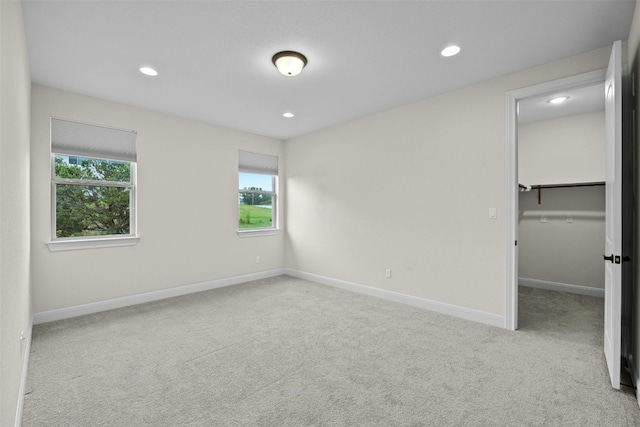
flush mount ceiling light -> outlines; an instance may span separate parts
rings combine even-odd
[[[154,69],[150,67],[144,66],[146,67],[142,67],[138,70],[142,73],[148,76],[152,76],[153,77],[158,75],[158,72]]]
[[[570,98],[567,96],[558,96],[560,97],[556,97],[549,100],[548,103],[555,104],[560,104],[568,100]]]
[[[278,53],[277,53],[272,57],[272,61],[281,74],[288,76],[293,76],[298,75],[307,64],[307,60],[305,56],[297,52],[291,51],[283,51]]]
[[[449,57],[453,56],[457,54],[461,51],[460,47],[456,45],[451,45],[446,47],[441,51],[441,55],[445,57]]]
[[[283,117],[288,118],[293,118],[294,116],[295,115],[291,112],[285,112],[284,114],[283,112]]]

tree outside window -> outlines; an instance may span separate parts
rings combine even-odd
[[[132,162],[126,162],[55,154],[54,160],[55,234],[55,238],[83,237],[117,235],[132,235],[131,222],[131,212],[133,187],[132,178]]]

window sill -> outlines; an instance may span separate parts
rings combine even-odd
[[[46,242],[46,244],[51,252],[76,250],[100,248],[111,247],[132,246],[138,243],[141,238],[134,236],[129,236],[125,237],[115,237],[80,239],[58,240]]]
[[[238,230],[237,233],[240,238],[249,237],[267,236],[274,235],[278,235],[281,231],[278,229],[253,229],[249,230]]]

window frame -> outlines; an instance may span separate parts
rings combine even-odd
[[[107,181],[61,178],[56,178],[55,161],[56,156],[70,156],[88,158],[88,156],[82,156],[74,154],[56,152],[52,150],[50,154],[51,184],[51,212],[50,241],[46,243],[50,251],[85,249],[104,247],[129,246],[136,244],[139,240],[137,232],[137,162],[91,157],[93,159],[130,163],[130,182]],[[68,185],[127,188],[129,192],[129,234],[89,236],[57,237],[57,185]]]
[[[280,233],[279,220],[278,193],[278,174],[272,174],[253,172],[238,170],[237,176],[238,198],[236,217],[237,232],[239,237],[247,237],[273,235]],[[270,195],[272,199],[272,227],[248,228],[240,228],[238,223],[240,215],[240,197],[242,193],[257,194],[261,194]],[[271,177],[273,191],[261,190],[248,190],[240,189],[240,180],[239,178],[241,173],[249,173],[259,175],[266,175]]]

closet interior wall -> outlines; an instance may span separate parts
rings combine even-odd
[[[547,282],[604,289],[604,264],[602,260],[605,235],[605,186],[544,188],[539,205],[537,191],[520,192],[519,239],[519,277]]]
[[[588,113],[519,125],[518,134],[520,198],[519,204],[518,271],[521,284],[540,282],[544,283],[604,289],[604,264],[602,260],[605,237],[604,132],[604,111],[596,111]]]

